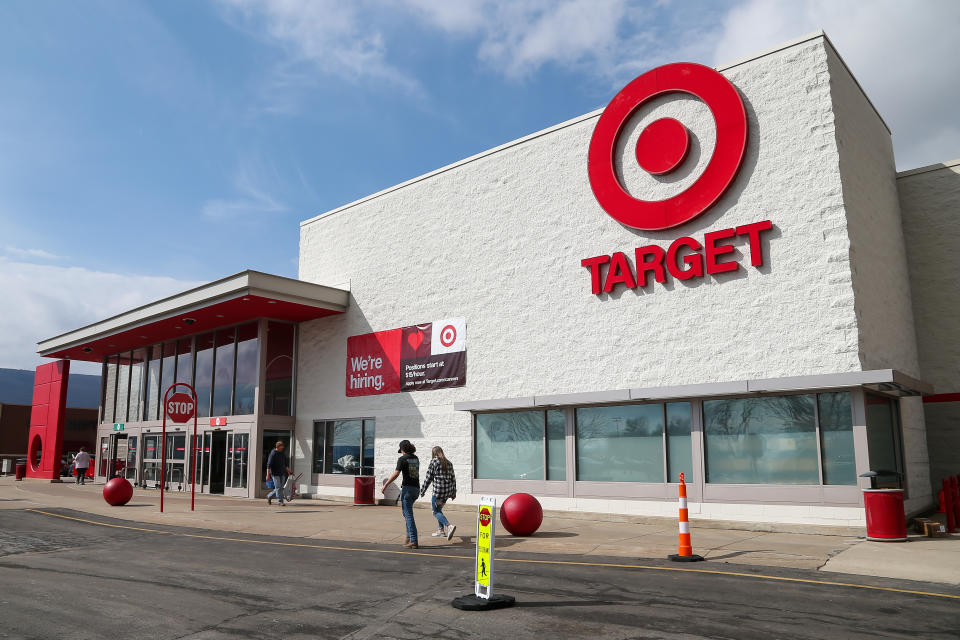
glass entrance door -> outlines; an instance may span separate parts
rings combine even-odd
[[[268,490],[265,483],[266,463],[270,452],[274,449],[277,442],[283,442],[286,455],[290,461],[289,466],[293,470],[292,460],[291,437],[291,431],[287,430],[265,430],[262,437],[261,452],[261,459],[260,468],[258,472],[260,496],[265,496]]]
[[[109,442],[106,469],[106,479],[109,480],[115,477],[125,477],[125,469],[128,451],[127,446],[127,434],[111,434]]]
[[[201,446],[197,450],[198,477],[201,492],[218,495],[230,495],[246,497],[248,492],[249,433],[230,430],[208,430],[203,433]]]
[[[161,443],[161,434],[147,434],[143,436],[143,453],[141,479],[141,486],[151,488],[160,488]]]
[[[248,483],[249,433],[229,432],[227,438],[226,480],[224,492],[229,495],[248,496]]]

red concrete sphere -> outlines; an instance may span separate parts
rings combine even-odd
[[[106,502],[113,506],[122,506],[129,502],[133,495],[133,487],[130,482],[120,477],[116,477],[107,482],[103,490],[103,495]]]
[[[543,515],[542,506],[534,496],[526,493],[518,493],[510,496],[504,501],[500,509],[500,521],[504,528],[513,535],[522,537],[532,535],[542,525]]]

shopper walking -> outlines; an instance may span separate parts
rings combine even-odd
[[[90,456],[86,451],[85,447],[81,446],[78,453],[74,455],[73,462],[76,475],[76,484],[85,485],[85,478],[90,465]]]
[[[273,497],[277,497],[280,506],[285,506],[284,497],[284,486],[288,475],[292,473],[289,467],[288,458],[284,452],[285,446],[282,441],[277,441],[274,448],[270,453],[267,460],[266,477],[267,481],[273,480],[274,488],[267,496],[268,505],[272,504]]]
[[[433,492],[431,500],[432,512],[437,521],[440,529],[432,534],[435,537],[445,536],[450,541],[457,527],[451,524],[442,512],[443,507],[448,500],[456,499],[456,481],[452,463],[447,459],[441,447],[435,445],[432,450],[432,457],[426,473],[419,495],[423,498],[432,482],[433,486]]]
[[[405,439],[400,442],[398,453],[402,454],[398,460],[394,473],[384,482],[381,490],[384,494],[387,488],[398,476],[402,475],[400,498],[399,499],[406,526],[406,538],[404,547],[418,549],[418,538],[416,524],[414,519],[413,506],[418,496],[419,486],[419,459],[415,454],[416,448],[410,441]]]

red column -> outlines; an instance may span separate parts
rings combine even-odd
[[[60,360],[36,367],[28,443],[27,477],[51,480],[59,480],[60,476],[63,434],[64,430],[70,361]],[[40,457],[38,465],[38,452]]]

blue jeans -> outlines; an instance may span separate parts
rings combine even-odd
[[[409,487],[403,486],[401,489],[400,499],[402,512],[405,520],[407,535],[411,543],[418,543],[418,538],[416,524],[414,519],[413,506],[419,495],[419,489],[416,487]]]
[[[446,501],[438,505],[438,501],[436,495],[433,495],[431,499],[432,512],[438,522],[440,527],[444,529],[450,525],[449,521],[442,512],[443,504]]]
[[[268,499],[276,497],[281,505],[284,503],[284,490],[283,490],[286,480],[286,476],[272,475],[271,479],[272,479],[276,488],[267,495]]]

